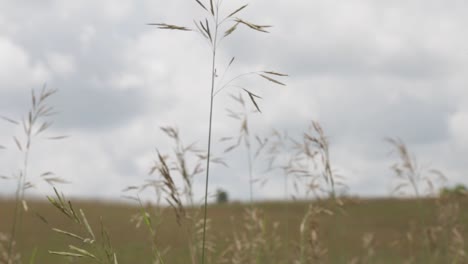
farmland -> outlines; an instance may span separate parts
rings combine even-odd
[[[328,251],[324,259],[326,263],[348,263],[351,259],[367,254],[362,242],[365,234],[373,235],[372,248],[375,255],[372,263],[402,263],[414,256],[418,263],[443,263],[439,257],[429,262],[428,256],[433,256],[426,252],[426,240],[421,230],[438,225],[438,215],[435,200],[427,199],[421,201],[400,199],[346,199],[342,211],[335,214],[322,216],[318,221],[319,228],[318,233],[321,243]],[[143,226],[137,229],[130,221],[131,215],[138,213],[139,208],[135,206],[106,202],[80,201],[75,203],[75,208],[82,208],[86,213],[91,225],[98,230],[101,215],[121,263],[151,263],[151,243],[147,229]],[[64,263],[63,257],[49,254],[47,250],[66,251],[67,245],[76,242],[72,238],[53,232],[50,228],[55,227],[63,230],[79,232],[72,223],[50,204],[44,201],[30,202],[30,210],[26,215],[18,239],[23,259],[28,260],[35,248],[37,249],[36,263]],[[279,263],[298,254],[297,247],[299,240],[299,228],[301,220],[307,210],[308,202],[265,202],[254,205],[263,211],[266,227],[270,229],[274,222],[279,222],[278,233],[281,245],[280,250],[270,253],[276,255]],[[188,239],[183,227],[179,227],[171,209],[167,208],[164,212],[162,222],[156,230],[158,245],[161,249],[169,248],[163,257],[166,263],[189,263],[190,259],[187,244]],[[214,255],[221,252],[222,247],[226,246],[226,238],[232,237],[234,233],[240,233],[243,225],[243,212],[249,206],[239,203],[210,206],[209,217],[213,221],[209,235],[213,237],[216,248]],[[0,232],[9,233],[14,203],[3,199],[0,203]],[[468,201],[460,201],[460,215],[458,222],[463,225],[461,230],[468,230]],[[414,238],[414,243],[411,248],[405,246],[408,232],[422,235]],[[445,247],[446,240],[441,240],[436,247]],[[37,217],[36,213],[47,219],[47,223]],[[89,263],[87,258],[80,262],[70,263]],[[465,232],[464,238],[468,239]]]

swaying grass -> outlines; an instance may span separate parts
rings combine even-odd
[[[436,190],[436,179],[444,177],[441,172],[431,169],[424,170],[416,165],[415,160],[402,140],[390,140],[399,158],[391,168],[399,182],[396,188],[410,187],[414,192],[415,201],[405,201],[406,205],[414,203],[411,209],[412,215],[398,219],[399,226],[389,238],[381,235],[382,227],[365,221],[360,211],[356,211],[356,202],[340,195],[336,188],[344,185],[332,165],[330,147],[324,129],[316,122],[312,122],[310,128],[298,139],[274,133],[279,141],[257,138],[259,148],[254,156],[264,155],[263,149],[277,150],[276,155],[290,154],[291,160],[285,164],[277,164],[275,159],[271,167],[281,167],[284,173],[306,183],[307,191],[316,195],[314,200],[305,201],[301,210],[294,209],[294,203],[285,204],[289,211],[280,210],[274,215],[266,205],[252,205],[241,213],[243,208],[229,205],[215,210],[226,210],[223,215],[215,214],[212,220],[202,217],[193,200],[193,185],[194,177],[204,172],[203,163],[208,157],[193,144],[184,145],[179,129],[171,127],[160,128],[174,143],[173,151],[168,155],[157,152],[150,174],[156,174],[159,178],[147,182],[140,186],[131,186],[125,191],[141,191],[151,187],[155,190],[157,204],[163,196],[173,209],[175,217],[173,223],[161,204],[151,207],[144,207],[137,195],[135,199],[139,204],[138,213],[133,218],[137,225],[144,223],[151,240],[146,246],[151,252],[149,259],[154,263],[200,263],[200,258],[207,263],[253,263],[257,264],[308,263],[387,263],[385,254],[400,254],[397,262],[414,263],[467,263],[466,222],[461,210],[467,206],[465,196],[440,196],[433,192],[429,194],[432,200],[425,199],[422,186],[429,186],[428,190]],[[70,241],[67,247],[49,248],[49,253],[73,262],[83,258],[86,262],[118,264],[119,252],[111,243],[110,234],[104,226],[102,218],[99,223],[100,232],[96,233],[84,210],[78,209],[55,190],[55,197],[49,197],[49,201],[69,222],[65,228],[53,227],[45,217],[41,219],[57,236]],[[16,239],[0,234],[0,263],[14,264],[21,263],[21,255],[15,249]],[[177,262],[171,262],[175,254],[165,241],[171,234],[159,235],[170,226],[171,231],[181,228],[187,253],[187,258],[179,256]],[[373,214],[367,218],[382,216],[386,219],[406,212],[391,213],[383,200],[379,206],[366,212]],[[246,117],[239,115],[241,122],[241,135],[232,139],[236,148],[248,132]],[[356,226],[361,223],[361,229],[353,235],[351,242],[344,242],[348,226]],[[43,178],[48,179],[53,183],[62,181],[51,178],[52,173],[43,173]],[[229,220],[226,215],[237,210],[238,218]],[[29,263],[35,263],[38,250],[31,254]],[[345,248],[353,248],[349,244],[358,244],[351,252],[341,253]],[[282,149],[278,147],[279,142],[291,145]],[[212,158],[212,162],[223,162],[221,157]],[[235,221],[235,229],[225,223]],[[350,222],[349,218],[353,213],[357,219]],[[19,203],[17,198],[13,204],[16,209]],[[233,97],[243,103],[242,96]],[[182,187],[178,186],[175,182],[182,182]],[[19,220],[13,215],[13,223]],[[367,205],[365,201],[358,207]],[[182,181],[175,181],[178,176]]]
[[[255,142],[252,142],[252,136],[250,127],[249,116],[252,113],[261,113],[257,105],[255,105],[255,109],[249,109],[241,93],[236,96],[231,94],[230,97],[241,107],[241,111],[231,110],[233,109],[227,109],[228,117],[232,118],[238,121],[239,125],[238,135],[223,137],[219,140],[230,145],[224,150],[224,154],[232,151],[239,147],[243,144],[244,145],[247,158],[249,182],[249,195],[250,203],[253,204],[254,196],[254,188],[253,190],[254,183],[259,179],[255,179],[253,173],[254,164],[258,159],[268,142],[268,139],[262,139],[257,135],[255,135]],[[252,145],[256,143],[256,148],[255,153],[252,153]]]
[[[211,59],[211,78],[210,101],[208,129],[206,169],[205,186],[203,238],[201,264],[205,263],[206,224],[207,220],[208,191],[210,170],[211,154],[213,111],[214,97],[220,91],[228,87],[236,87],[231,83],[240,77],[251,74],[255,74],[269,81],[281,85],[285,85],[271,76],[287,76],[284,74],[272,71],[252,72],[238,76],[225,83],[216,83],[217,55],[221,41],[232,34],[236,30],[239,25],[244,25],[251,29],[260,32],[268,33],[267,29],[271,27],[267,25],[260,25],[249,22],[236,16],[247,7],[247,4],[241,6],[224,16],[220,11],[223,0],[210,0],[208,5],[196,0],[196,2],[202,9],[206,11],[207,15],[204,19],[198,21],[194,20],[196,30],[189,27],[163,23],[149,23],[162,29],[176,30],[183,31],[195,31],[208,41],[212,52]],[[261,98],[245,88],[241,89],[248,94],[255,107],[260,110],[255,98]],[[228,69],[234,61],[234,56],[228,64]],[[220,34],[224,28],[224,35]]]
[[[1,179],[8,180],[17,180],[17,185],[15,195],[15,206],[12,225],[8,244],[7,254],[5,258],[9,262],[19,261],[19,257],[15,251],[16,240],[18,231],[21,228],[23,220],[23,213],[29,210],[25,196],[26,190],[35,187],[34,181],[28,178],[29,171],[30,153],[35,139],[43,135],[46,130],[51,127],[53,122],[48,119],[56,113],[54,108],[48,104],[48,99],[58,91],[56,90],[47,88],[45,84],[37,95],[35,89],[31,90],[31,106],[26,116],[19,121],[5,116],[0,116],[2,120],[10,123],[16,126],[21,126],[23,130],[23,135],[13,136],[13,141],[17,149],[23,155],[22,166],[19,170],[10,177],[6,176],[1,177]],[[55,176],[53,172],[48,171],[40,174],[39,178],[49,184],[52,185],[59,183],[66,183],[63,179]],[[50,137],[50,136],[45,139],[53,140],[57,140],[65,138],[65,136],[60,136]],[[3,145],[1,149],[7,149]],[[3,236],[3,241],[7,238]]]
[[[445,196],[436,194],[438,180],[445,178],[441,171],[421,168],[402,140],[388,139],[398,158],[391,168],[398,182],[394,189],[395,193],[405,190],[413,192],[414,200],[406,200],[403,207],[398,200],[366,201],[342,196],[347,185],[332,161],[330,142],[322,126],[314,120],[298,139],[276,131],[265,137],[253,134],[250,128],[249,114],[263,112],[258,102],[261,97],[245,87],[237,84],[238,80],[247,76],[256,76],[277,85],[284,86],[282,79],[286,74],[268,70],[243,73],[225,81],[229,69],[235,61],[234,56],[218,78],[218,57],[223,39],[231,37],[238,27],[243,26],[261,33],[268,33],[271,26],[252,23],[238,16],[247,9],[247,3],[225,13],[222,8],[223,0],[195,0],[194,4],[201,8],[207,16],[194,20],[194,28],[164,23],[150,23],[160,29],[197,33],[208,42],[211,53],[211,69],[209,93],[210,102],[206,151],[199,150],[195,143],[186,145],[179,130],[175,127],[160,128],[175,145],[171,152],[157,150],[149,173],[153,178],[140,185],[126,188],[125,193],[137,192],[129,198],[137,202],[131,222],[135,227],[146,226],[144,239],[129,241],[138,231],[115,228],[116,232],[127,232],[127,236],[115,234],[122,248],[134,243],[147,249],[148,256],[135,253],[124,259],[129,263],[148,261],[157,264],[185,263],[198,264],[267,264],[347,263],[352,264],[399,263],[468,263],[467,248],[467,196]],[[208,218],[208,193],[211,163],[226,164],[223,158],[211,154],[215,96],[229,89],[238,90],[231,97],[241,107],[242,111],[229,110],[227,115],[239,121],[239,135],[220,138],[220,142],[229,143],[224,153],[230,152],[241,145],[245,146],[248,170],[250,207],[233,204],[213,206],[213,218]],[[13,264],[24,263],[21,255],[22,245],[18,241],[26,235],[19,232],[23,226],[23,214],[29,207],[25,199],[25,191],[34,186],[28,172],[32,145],[53,124],[49,119],[56,111],[46,103],[56,91],[44,88],[39,92],[31,91],[31,107],[26,117],[19,121],[0,115],[2,120],[21,127],[24,133],[13,137],[13,145],[22,155],[22,167],[11,176],[1,178],[17,180],[17,186],[12,208],[13,213],[9,235],[0,234],[0,264]],[[43,229],[46,225],[62,241],[71,241],[47,249],[48,253],[69,263],[95,263],[118,264],[120,253],[104,225],[102,215],[97,228],[83,210],[78,208],[54,187],[55,197],[48,197],[49,202],[67,222],[63,227],[54,226],[48,219],[39,215]],[[265,204],[254,204],[254,163],[262,157],[269,161],[268,172],[277,169],[284,175],[285,199],[289,201],[290,197],[307,197],[306,201]],[[194,178],[205,173],[203,211],[198,208],[194,196]],[[144,205],[139,196],[141,192],[148,189],[154,190],[156,205]],[[52,185],[65,182],[49,171],[41,173],[39,178]],[[29,259],[29,263],[44,263],[37,259],[37,247]],[[127,216],[118,216],[108,226],[124,218],[128,225]],[[287,188],[291,182],[294,186],[294,193]],[[2,144],[0,150],[5,151],[10,148]],[[170,205],[166,208],[162,203],[162,198]],[[54,140],[65,137],[45,137]],[[6,229],[0,221],[1,230]]]
[[[49,250],[50,254],[74,258],[86,258],[90,261],[95,263],[110,264],[118,264],[116,252],[112,246],[109,234],[106,230],[101,219],[100,231],[101,235],[100,237],[101,241],[96,241],[98,240],[83,210],[76,211],[71,202],[66,200],[64,196],[58,193],[54,187],[56,197],[48,197],[50,203],[60,211],[65,216],[70,220],[79,226],[81,230],[81,234],[79,234],[69,231],[56,228],[52,228],[53,231],[59,234],[73,238],[80,244],[76,245],[69,245],[69,251],[57,251]]]

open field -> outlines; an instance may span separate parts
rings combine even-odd
[[[41,264],[70,263],[122,264],[131,263],[174,264],[468,264],[468,192],[466,178],[468,147],[466,73],[468,57],[459,55],[468,39],[459,39],[466,26],[464,9],[455,4],[451,10],[432,5],[377,4],[372,1],[336,5],[331,1],[259,1],[253,6],[247,1],[197,0],[193,1],[136,1],[123,4],[110,1],[50,1],[46,4],[14,3],[0,9],[0,57],[7,55],[0,68],[0,148],[0,196],[0,223],[0,264]],[[65,199],[69,196],[116,199],[122,196],[135,203]],[[33,201],[31,187],[42,193],[53,188],[56,195]],[[145,204],[140,197],[149,190],[154,204]],[[346,196],[385,196],[389,190],[393,198],[360,198]],[[229,204],[229,192],[240,201]],[[266,39],[267,32],[278,36]],[[261,201],[268,197],[279,201]]]
[[[353,258],[365,254],[362,244],[363,235],[373,233],[374,237],[372,245],[375,255],[372,263],[401,263],[412,256],[416,257],[416,263],[446,263],[441,259],[424,259],[427,255],[424,236],[414,237],[414,243],[412,247],[401,246],[394,242],[405,237],[407,232],[414,228],[417,235],[423,226],[427,228],[436,225],[437,219],[435,200],[371,199],[373,200],[353,200],[346,203],[343,213],[320,217],[319,222],[319,238],[324,247],[329,250],[324,263],[346,263]],[[118,253],[119,263],[150,263],[151,258],[149,237],[144,226],[136,229],[134,224],[130,222],[131,215],[138,212],[139,208],[126,205],[85,201],[75,203],[75,208],[81,208],[85,211],[92,226],[98,228],[100,215],[110,235],[113,245]],[[36,263],[64,263],[65,258],[48,254],[46,250],[67,250],[67,245],[77,241],[51,231],[51,226],[70,231],[75,230],[70,222],[52,206],[45,202],[30,202],[30,210],[26,215],[19,236],[21,253],[26,261],[36,247],[37,249]],[[307,209],[307,202],[264,202],[256,205],[263,210],[267,225],[277,220],[280,224],[278,230],[282,245],[280,250],[271,254],[278,254],[278,259],[283,259],[298,253],[295,245],[299,238],[299,230],[300,222]],[[171,247],[164,257],[166,263],[190,263],[186,233],[177,225],[172,209],[166,209],[160,228],[155,231],[160,248]],[[232,236],[243,225],[242,214],[247,205],[233,203],[224,205],[214,205],[210,207],[209,216],[212,220],[212,228],[209,234],[215,236],[215,244],[221,248],[225,246],[225,239]],[[0,203],[0,232],[8,233],[11,225],[14,202],[3,200]],[[460,212],[459,221],[462,225],[461,230],[468,231],[468,200],[460,201]],[[39,217],[35,216],[36,212],[46,218],[49,223],[44,223]],[[89,259],[84,261],[75,263],[89,263]],[[448,241],[441,240],[437,243],[448,243]],[[465,231],[464,238],[468,239]]]

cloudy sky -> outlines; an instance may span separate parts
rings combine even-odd
[[[464,1],[437,1],[407,0],[385,1],[357,0],[345,1],[323,0],[252,0],[239,16],[254,23],[273,25],[268,35],[241,27],[223,41],[219,49],[218,72],[222,71],[234,55],[235,61],[226,75],[228,79],[243,73],[260,70],[275,70],[289,74],[286,88],[249,75],[237,83],[261,95],[262,114],[251,115],[252,133],[265,134],[273,128],[299,136],[313,119],[321,123],[331,143],[331,156],[334,167],[343,176],[351,194],[379,196],[389,194],[394,182],[389,168],[395,160],[384,137],[398,137],[404,141],[423,167],[441,169],[452,183],[468,183],[468,74],[468,37],[466,33],[468,3]],[[58,187],[67,195],[84,197],[119,198],[126,186],[144,184],[157,146],[164,153],[171,151],[170,140],[160,131],[159,126],[177,126],[185,143],[197,141],[200,148],[206,148],[210,79],[210,48],[200,34],[159,30],[144,24],[151,22],[164,22],[193,27],[193,19],[202,19],[206,14],[195,1],[185,0],[162,1],[158,0],[45,0],[0,0],[0,115],[16,119],[25,117],[30,106],[30,91],[44,86],[60,90],[49,102],[61,113],[53,118],[55,125],[33,141],[29,176],[38,186],[29,192],[41,195],[50,193],[51,188],[37,180],[40,173],[51,170],[72,183]],[[234,199],[246,199],[248,195],[248,180],[244,153],[240,150],[225,156],[230,168],[214,165],[210,183],[212,191],[219,187],[227,189]],[[7,148],[0,151],[0,174],[10,176],[21,166],[22,158],[12,139],[14,135],[22,137],[22,128],[0,122],[0,144]],[[238,88],[232,87],[216,95],[214,114],[214,139],[238,133],[238,124],[227,117],[225,108],[230,106],[229,93],[236,93]],[[257,199],[283,198],[283,181],[280,175],[271,174],[267,185],[254,191]],[[13,181],[0,181],[0,195],[13,194],[16,186]],[[227,15],[243,2],[224,0],[221,11]],[[203,191],[203,176],[195,181],[195,195],[200,198]],[[45,136],[70,135],[63,141],[46,141]],[[216,143],[214,152],[221,153],[223,148]],[[260,166],[254,170],[260,175],[263,170]]]

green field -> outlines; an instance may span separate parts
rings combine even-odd
[[[348,263],[353,257],[361,257],[369,253],[363,246],[363,235],[374,234],[371,249],[374,254],[370,263],[401,263],[414,257],[415,263],[450,263],[444,256],[449,253],[448,246],[452,240],[447,229],[437,233],[436,245],[429,245],[426,238],[427,228],[441,226],[440,222],[441,216],[435,200],[373,199],[361,200],[346,200],[344,208],[333,215],[320,217],[317,221],[319,242],[327,251],[320,263]],[[81,246],[76,240],[51,231],[52,227],[83,234],[75,225],[55,208],[46,202],[30,202],[30,210],[26,213],[20,230],[18,246],[23,257],[23,262],[27,262],[35,248],[37,249],[36,263],[92,263],[88,259],[72,262],[63,257],[48,254],[48,250],[66,251],[69,244]],[[119,204],[85,201],[75,202],[75,208],[82,208],[86,213],[91,225],[95,231],[99,230],[101,216],[118,255],[119,263],[151,263],[151,243],[149,233],[144,225],[136,230],[135,224],[130,222],[131,215],[139,212],[138,207]],[[299,240],[299,226],[308,206],[307,202],[265,202],[254,205],[263,211],[267,229],[274,222],[279,222],[278,232],[281,242],[281,249],[270,252],[277,263],[289,263],[298,253],[297,244]],[[234,203],[222,205],[214,205],[209,208],[209,216],[212,220],[212,228],[209,235],[213,237],[216,250],[213,257],[220,253],[228,243],[226,239],[240,233],[244,224],[243,213],[248,206],[243,204]],[[159,249],[170,247],[163,257],[166,263],[190,263],[186,228],[178,226],[172,210],[167,208],[160,224],[155,228]],[[0,199],[0,232],[8,233],[11,228],[14,202]],[[454,225],[459,225],[459,230],[468,231],[468,203],[466,199],[458,201],[460,213]],[[407,232],[412,232],[413,243],[408,243]],[[36,213],[47,219],[46,224]],[[462,232],[465,240],[468,236]]]

